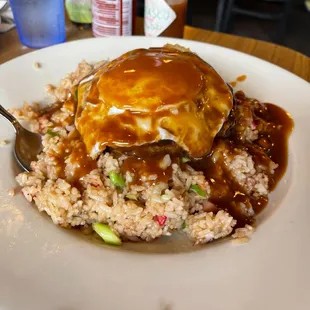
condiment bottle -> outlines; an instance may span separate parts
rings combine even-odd
[[[92,27],[94,37],[119,36],[129,36],[133,34],[135,11],[135,0],[92,0],[92,6],[93,22]]]
[[[91,27],[92,19],[91,4],[91,0],[66,0],[65,3],[66,9],[69,17],[72,22],[73,23],[80,27],[86,28],[90,28]]]
[[[184,27],[186,19],[187,6],[188,0],[145,0],[145,17],[144,30],[146,36],[160,36],[175,37],[182,38],[184,31]]]

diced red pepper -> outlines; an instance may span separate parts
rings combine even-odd
[[[255,121],[252,121],[251,125],[251,129],[254,130],[257,128],[257,123],[256,125]]]
[[[165,222],[166,222],[167,218],[166,216],[155,216],[156,219],[160,226],[164,226]]]

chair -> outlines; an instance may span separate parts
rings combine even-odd
[[[274,41],[281,44],[284,40],[287,28],[287,24],[292,4],[292,0],[260,0],[265,2],[276,3],[282,4],[282,8],[279,12],[273,13],[265,13],[253,10],[250,10],[242,8],[237,5],[235,0],[219,0],[217,11],[216,22],[215,27],[215,31],[226,32],[232,32],[232,20],[235,15],[239,14],[261,19],[268,20],[278,21],[279,23],[276,37]]]

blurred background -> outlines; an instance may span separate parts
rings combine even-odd
[[[296,50],[310,57],[310,13],[307,8],[307,4],[310,11],[310,1],[298,0],[237,0],[233,1],[229,0],[189,0],[188,23],[195,27],[211,30],[218,30],[228,33],[276,43],[283,45]],[[144,0],[137,0],[137,12],[139,16],[143,16],[144,12]],[[225,13],[227,13],[227,5],[232,4],[232,12],[229,12],[229,19],[225,30]],[[219,18],[218,13],[221,4],[224,8],[224,12]],[[222,29],[216,29],[217,24],[223,25]]]
[[[188,1],[187,18],[186,24],[199,28],[242,36],[277,43],[285,46],[310,56],[310,0],[164,0],[170,5],[184,4],[182,11],[181,38],[184,24],[184,10],[186,10],[186,2]],[[109,13],[102,13],[113,2],[102,0],[10,0],[14,15],[14,19],[7,0],[0,0],[0,34],[11,31],[16,23],[20,39],[23,44],[30,47],[38,48],[66,41],[66,35],[64,11],[64,2],[71,20],[75,25],[84,29],[92,29],[94,36],[102,36],[119,35],[119,25],[115,24],[117,19],[114,11]],[[135,14],[144,18],[144,3],[158,4],[157,2],[144,0],[129,0],[123,2],[130,3],[134,8],[136,3],[136,10],[126,10],[127,22],[124,18],[123,25],[129,25],[128,20],[133,21]],[[128,26],[121,35],[132,35],[132,29]],[[146,18],[145,22],[149,21],[151,28],[155,30],[153,20]],[[174,36],[165,31],[159,35]],[[79,3],[84,3],[82,7]],[[79,21],[74,19],[82,19]]]

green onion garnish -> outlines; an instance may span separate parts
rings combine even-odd
[[[48,129],[46,133],[51,136],[53,137],[58,136],[58,133],[55,132],[50,129]]]
[[[115,187],[124,188],[125,186],[125,182],[122,175],[115,172],[116,171],[112,171],[109,173],[109,177],[113,185],[117,186]]]
[[[191,160],[187,157],[182,157],[182,163],[186,163],[190,161]]]
[[[199,195],[205,197],[206,197],[206,192],[198,185],[191,185],[190,187],[190,191],[191,190],[195,192]]]
[[[121,245],[122,243],[121,239],[113,232],[109,226],[101,223],[93,223],[92,226],[94,230],[105,242],[105,243],[113,245]]]
[[[138,200],[137,195],[138,194],[129,193],[126,195],[126,199],[127,198],[131,200]]]

